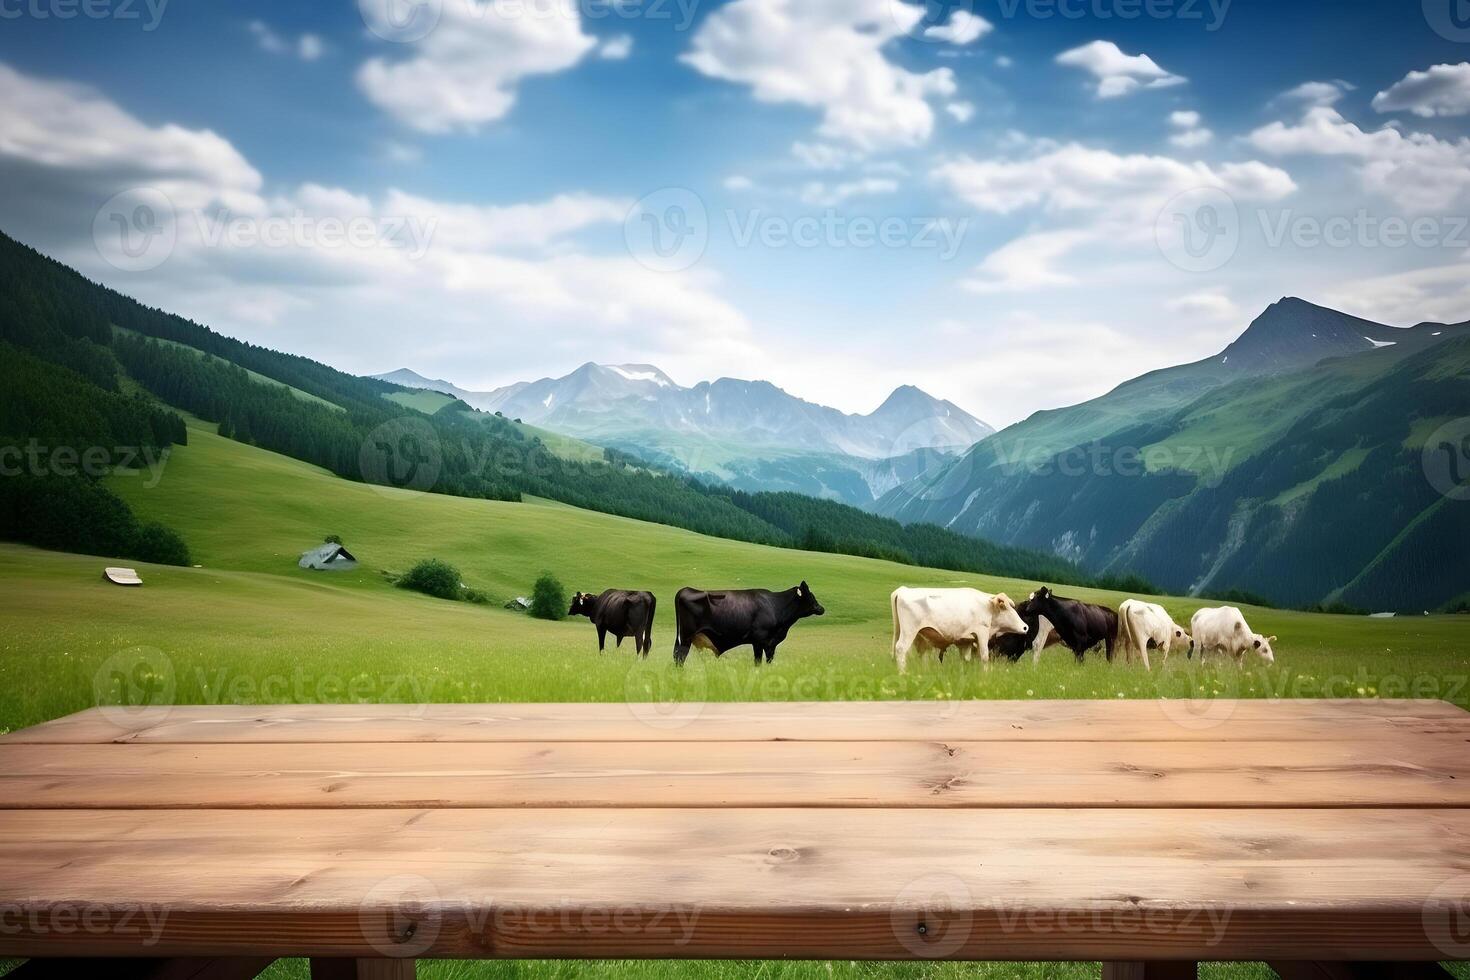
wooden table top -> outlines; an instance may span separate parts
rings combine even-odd
[[[0,738],[0,955],[189,955],[926,958],[1003,959],[1460,959],[1470,957],[1470,715],[1441,701],[1143,701],[196,707],[90,710]]]

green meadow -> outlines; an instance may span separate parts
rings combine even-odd
[[[1038,665],[919,659],[902,678],[893,667],[888,595],[896,585],[966,585],[1023,597],[1039,584],[745,544],[537,501],[516,504],[455,498],[349,483],[306,464],[221,438],[195,421],[188,446],[174,451],[155,484],[147,473],[114,475],[109,482],[144,518],[166,521],[185,537],[200,568],[139,566],[146,586],[124,590],[102,580],[103,559],[0,544],[0,730],[13,730],[90,706],[116,694],[108,685],[117,668],[146,667],[156,688],[178,704],[385,701],[857,700],[899,698],[1436,697],[1470,707],[1470,616],[1372,619],[1245,608],[1254,629],[1278,635],[1276,665],[1174,659],[1149,671],[1093,656],[1080,668],[1064,650],[1046,651]],[[698,650],[682,672],[671,665],[672,597],[680,586],[787,588],[805,579],[828,611],[797,626],[771,666],[755,669],[746,650],[717,659]],[[989,977],[1097,977],[1098,966],[886,966],[848,963],[454,964],[425,964],[421,975],[434,978],[624,975],[637,978]],[[660,599],[652,656],[641,662],[627,648],[599,654],[587,621],[545,622],[502,608],[506,600],[527,594],[541,571],[554,573],[569,590],[651,589]],[[458,566],[466,584],[493,597],[487,606],[433,599],[394,588],[387,576],[431,556]],[[298,555],[330,534],[340,535],[362,564],[354,572],[326,573],[298,569]],[[1214,978],[1270,976],[1262,967],[1214,966],[1203,975]],[[1161,601],[1181,623],[1202,601],[1167,597]],[[305,977],[303,963],[282,961],[267,977]],[[1122,595],[1064,588],[1065,594],[1116,604]]]

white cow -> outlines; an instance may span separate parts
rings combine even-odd
[[[1030,648],[1033,652],[1033,664],[1039,663],[1041,654],[1044,649],[1062,645],[1062,640],[1050,621],[1044,616],[1039,616],[1036,634],[1032,641]]]
[[[1203,658],[1207,653],[1218,650],[1234,656],[1243,667],[1243,655],[1252,649],[1267,663],[1274,663],[1272,644],[1277,640],[1276,636],[1263,636],[1251,630],[1240,610],[1236,607],[1224,606],[1199,609],[1192,617],[1191,626],[1195,644]]]
[[[891,594],[894,653],[900,673],[905,673],[908,652],[916,647],[919,654],[930,648],[937,650],[942,661],[943,653],[950,646],[973,647],[985,663],[989,661],[989,640],[993,633],[1027,633],[1028,629],[1011,599],[1003,594],[993,595],[970,589],[917,589],[900,587]]]
[[[1192,656],[1194,641],[1182,627],[1178,626],[1161,606],[1129,598],[1119,608],[1119,640],[1127,662],[1131,663],[1135,655],[1140,656],[1146,669],[1150,669],[1149,649],[1153,648],[1162,652],[1165,664],[1173,647],[1185,648]]]

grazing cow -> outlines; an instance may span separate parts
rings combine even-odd
[[[1146,669],[1150,669],[1149,650],[1156,649],[1162,652],[1165,664],[1173,647],[1187,647],[1187,656],[1192,657],[1194,642],[1190,635],[1177,625],[1161,606],[1132,599],[1123,602],[1118,611],[1119,625],[1119,640],[1122,645],[1126,661],[1131,663],[1135,655],[1140,656]]]
[[[674,658],[676,664],[683,665],[692,645],[709,650],[719,656],[731,649],[745,645],[754,647],[755,664],[772,662],[777,648],[797,621],[810,616],[823,616],[825,611],[804,580],[797,587],[781,592],[762,590],[707,591],[691,588],[680,589],[675,599],[676,631]]]
[[[1253,650],[1268,664],[1274,663],[1273,643],[1277,640],[1276,636],[1265,636],[1252,632],[1239,608],[1228,606],[1199,609],[1191,618],[1191,632],[1202,659],[1207,653],[1219,650],[1233,656],[1242,667],[1245,652]]]
[[[1101,644],[1105,646],[1107,661],[1112,662],[1118,633],[1118,616],[1112,609],[1057,596],[1047,587],[1042,587],[1027,599],[1036,613],[1047,618],[1053,625],[1063,644],[1073,652],[1078,662],[1082,662],[1087,651]]]
[[[609,633],[615,636],[618,648],[625,637],[632,636],[635,642],[635,651],[646,658],[651,648],[651,633],[656,607],[656,598],[651,592],[616,590],[610,589],[596,596],[590,593],[577,593],[573,598],[569,612],[570,616],[585,616],[596,626],[600,653],[605,649],[605,637]]]
[[[1024,636],[1029,629],[1013,602],[1005,595],[991,595],[972,589],[916,589],[900,587],[891,594],[893,625],[893,651],[900,673],[906,672],[907,653],[915,647],[921,655],[928,648],[937,649],[942,662],[943,652],[950,646],[973,647],[984,662],[989,662],[991,635],[998,633],[1016,633]]]

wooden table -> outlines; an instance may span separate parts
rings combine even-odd
[[[54,957],[124,957],[109,976],[251,977],[277,956],[312,956],[314,977],[412,977],[414,958],[596,957],[1105,960],[1108,976],[1192,976],[1195,960],[1269,960],[1286,977],[1446,975],[1431,961],[1470,958],[1470,714],[1438,701],[992,702],[909,703],[188,707],[87,711],[0,738],[0,956],[35,957],[17,976],[46,976],[75,965]]]

